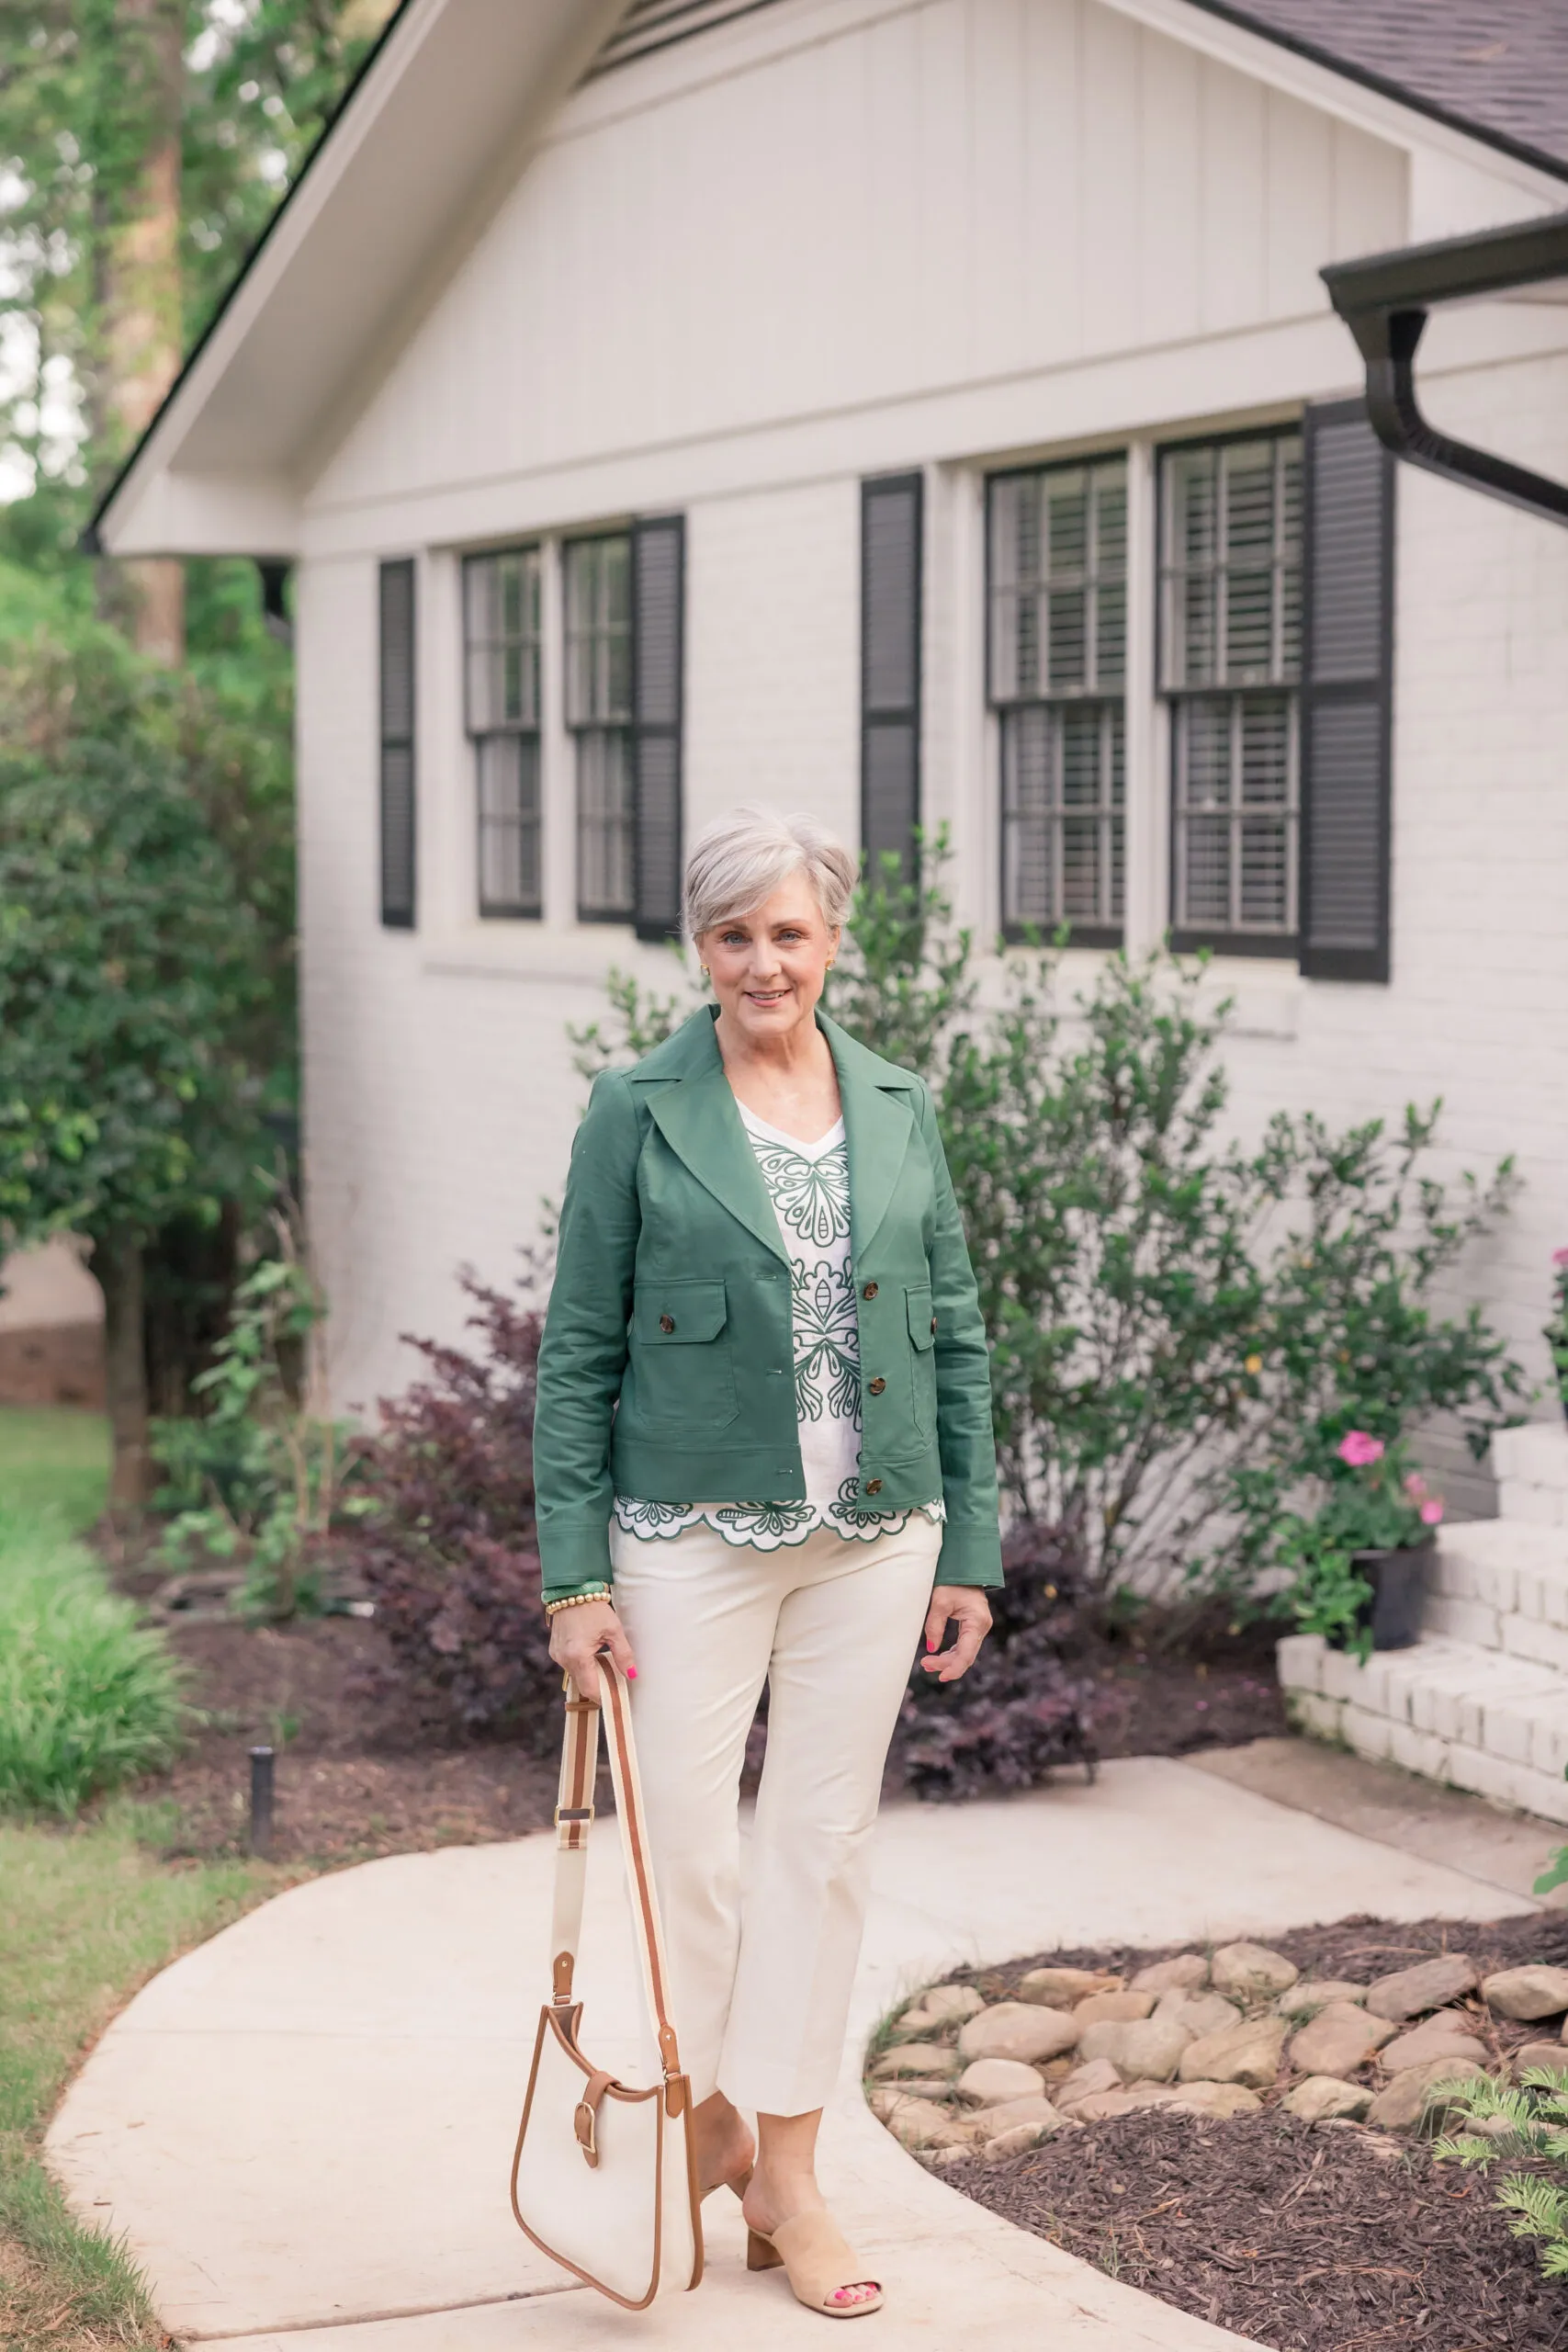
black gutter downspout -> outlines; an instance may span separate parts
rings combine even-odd
[[[1415,380],[1415,356],[1433,302],[1474,298],[1568,277],[1568,213],[1541,220],[1326,268],[1321,273],[1336,309],[1348,324],[1365,363],[1367,407],[1374,432],[1397,458],[1549,519],[1568,524],[1568,486],[1437,431],[1421,413]]]

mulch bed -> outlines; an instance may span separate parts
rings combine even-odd
[[[1562,2281],[1541,2279],[1532,2250],[1512,2236],[1484,2179],[1354,2126],[1310,2126],[1277,2109],[1219,2122],[1173,2117],[1156,2109],[1104,2121],[994,2166],[974,2159],[944,2170],[943,2178],[999,2214],[1199,2317],[1281,2352],[1388,2352],[1408,2344],[1427,2352],[1557,2352],[1568,2344],[1568,2294]]]
[[[265,1742],[277,1749],[275,1856],[278,1860],[347,1861],[442,1844],[506,1838],[549,1825],[555,1798],[556,1767],[505,1741],[455,1743],[447,1727],[395,1688],[384,1671],[386,1637],[373,1622],[334,1615],[257,1627],[211,1612],[166,1618],[166,1636],[190,1674],[189,1701],[206,1720],[179,1764],[135,1792],[170,1808],[161,1849],[172,1856],[241,1853],[247,1835],[250,1746]],[[1254,1625],[1234,1635],[1211,1627],[1197,1650],[1168,1652],[1131,1634],[1079,1633],[1071,1641],[1071,1668],[1097,1686],[1094,1730],[1100,1756],[1179,1755],[1281,1733],[1288,1728],[1273,1668],[1274,1629]],[[155,1600],[167,1580],[144,1559],[105,1542],[108,1566],[119,1587],[144,1601]]]
[[[276,1826],[272,1854],[279,1861],[346,1862],[443,1845],[508,1838],[549,1825],[556,1795],[556,1767],[509,1743],[453,1746],[441,1728],[382,1684],[377,1673],[386,1639],[372,1623],[332,1616],[275,1627],[202,1620],[167,1627],[169,1643],[189,1672],[189,1699],[206,1720],[174,1770],[142,1783],[133,1793],[165,1808],[169,1819],[157,1842],[165,1855],[210,1857],[243,1851],[248,1832],[249,1748],[259,1742],[275,1747]]]
[[[1568,2282],[1540,2278],[1535,2246],[1514,2237],[1492,2200],[1497,2178],[1437,2163],[1425,2143],[1344,2123],[1311,2125],[1271,2107],[1224,2122],[1175,2116],[1156,2108],[1091,2124],[999,2163],[971,2156],[943,2165],[942,2178],[996,2213],[1199,2317],[1281,2352],[1391,2352],[1408,2344],[1425,2352],[1568,2352]],[[1306,1973],[1363,1983],[1448,1949],[1469,1952],[1483,1973],[1532,1961],[1568,1965],[1568,1917],[1555,1912],[1491,1921],[1393,1921],[1364,1916],[1265,1939]],[[1057,1951],[958,1976],[992,1998],[1005,1996],[1030,1967],[1056,1964],[1130,1972],[1190,1946]],[[1507,2044],[1540,2036],[1541,2029],[1506,2026],[1499,2038]]]

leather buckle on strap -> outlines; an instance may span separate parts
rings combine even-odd
[[[570,1807],[558,1805],[554,1810],[554,1826],[558,1829],[562,1824],[591,1823],[596,1818],[596,1809],[592,1804],[582,1807]]]

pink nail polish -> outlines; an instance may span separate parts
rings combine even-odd
[[[926,1648],[928,1652],[934,1651],[938,1645],[935,1638],[928,1634],[926,1638]]]
[[[637,1679],[637,1671],[634,1665],[626,1669],[628,1680]]]

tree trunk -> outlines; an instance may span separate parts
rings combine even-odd
[[[181,137],[185,78],[183,0],[117,0],[117,13],[144,141],[140,174],[126,220],[109,233],[107,274],[106,405],[123,442],[132,442],[144,431],[178,373],[182,338],[180,242]],[[139,650],[172,667],[183,662],[185,648],[185,574],[178,559],[154,558],[127,561],[122,568],[130,634]]]
[[[96,1239],[91,1266],[104,1295],[106,1316],[106,1385],[113,1443],[113,1458],[108,1498],[109,1513],[118,1521],[134,1520],[144,1508],[149,1494],[148,1399],[144,1337],[143,1261],[141,1243],[125,1236],[107,1236]]]

